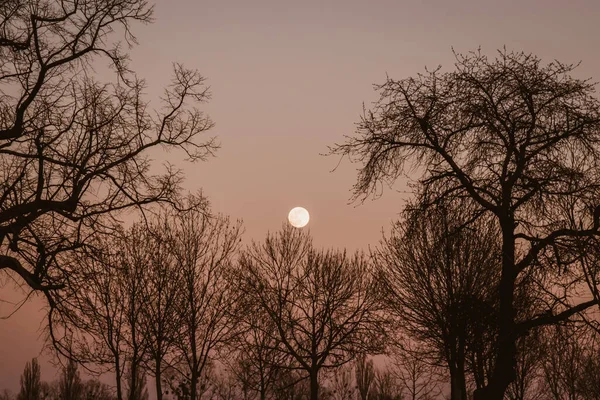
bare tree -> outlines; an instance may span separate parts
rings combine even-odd
[[[60,398],[63,400],[83,400],[83,384],[80,377],[77,364],[73,360],[69,360],[66,365],[62,369],[58,385]]]
[[[437,368],[430,363],[425,352],[414,345],[410,345],[407,341],[402,348],[394,349],[392,356],[392,364],[389,368],[396,380],[403,400],[431,400],[436,398],[442,393]]]
[[[383,369],[377,369],[375,373],[375,377],[371,391],[370,398],[374,400],[402,400],[400,388],[398,387],[396,378],[392,372],[389,369],[385,368]]]
[[[15,397],[8,389],[4,389],[0,394],[0,400],[14,400],[15,398]]]
[[[356,385],[354,384],[353,373],[353,367],[350,363],[334,370],[333,372],[331,392],[332,392],[331,398],[334,400],[347,400],[356,398]]]
[[[17,396],[17,400],[41,400],[41,383],[40,376],[41,376],[39,363],[35,357],[29,362],[27,362],[23,373],[20,379],[20,391]]]
[[[361,400],[370,400],[369,394],[371,393],[371,389],[375,378],[375,370],[373,364],[373,360],[368,358],[366,354],[362,353],[357,356],[355,363],[355,372],[357,389]]]
[[[190,400],[199,399],[198,385],[204,370],[216,356],[216,352],[222,348],[239,333],[238,318],[239,299],[242,294],[235,285],[231,271],[233,259],[240,243],[241,223],[231,223],[229,218],[194,209],[180,214],[174,215],[166,233],[176,265],[182,275],[182,284],[180,288],[183,298],[179,312],[180,328],[182,332],[178,345],[178,349],[185,367],[184,374],[189,374]]]
[[[96,379],[92,379],[86,381],[83,386],[83,400],[115,400],[116,398],[108,385],[99,381]]]
[[[54,347],[71,358],[85,364],[92,364],[87,368],[94,368],[98,372],[111,371],[115,377],[117,397],[122,400],[124,395],[131,400],[135,391],[125,391],[125,381],[132,387],[136,387],[142,364],[148,357],[148,339],[143,323],[144,312],[147,308],[145,292],[148,288],[148,270],[158,244],[149,233],[145,224],[137,223],[127,230],[117,230],[114,235],[98,237],[93,241],[94,246],[64,261],[77,265],[79,273],[69,278],[69,284],[56,296],[55,309],[59,311],[51,314],[51,331]]]
[[[130,362],[129,366],[129,370],[127,376],[127,396],[129,400],[149,400],[149,394],[146,387],[146,378],[145,371],[134,364]]]
[[[344,253],[332,251],[318,251],[313,248],[310,237],[306,231],[286,226],[281,232],[268,236],[263,244],[255,243],[241,255],[240,269],[245,279],[244,294],[262,308],[263,315],[271,320],[277,328],[277,338],[282,344],[281,349],[293,359],[296,368],[305,372],[310,380],[311,400],[317,400],[319,391],[319,372],[323,369],[339,367],[353,359],[357,351],[378,347],[378,341],[383,327],[381,315],[377,287],[371,273],[368,260],[360,254],[350,257]]]
[[[152,9],[145,0],[8,0],[0,3],[0,212],[0,269],[18,275],[21,281],[32,289],[44,291],[52,307],[54,292],[64,287],[69,277],[78,271],[68,269],[59,262],[60,254],[81,248],[93,234],[111,231],[113,224],[107,222],[124,209],[170,200],[180,187],[182,177],[178,170],[168,166],[163,172],[152,171],[148,151],[162,147],[181,149],[189,161],[203,160],[218,147],[212,138],[200,143],[197,137],[213,125],[209,118],[188,104],[203,102],[210,96],[198,72],[176,65],[172,82],[163,94],[161,108],[153,112],[142,96],[145,84],[128,67],[128,54],[123,50],[137,42],[131,30],[135,22],[151,22]],[[108,60],[115,78],[101,83],[92,66]],[[119,43],[119,32],[126,43]]]
[[[148,357],[144,363],[148,372],[154,377],[157,400],[162,400],[163,393],[162,382],[162,373],[175,359],[176,346],[180,336],[180,330],[182,318],[183,297],[181,287],[183,286],[182,275],[175,261],[175,257],[168,243],[169,238],[164,234],[168,232],[169,214],[163,212],[147,225],[148,233],[145,237],[147,241],[152,243],[149,263],[145,272],[146,276],[145,285],[142,291],[144,295],[141,322],[142,334],[146,340]]]
[[[442,203],[425,208],[421,206],[423,200],[415,205],[409,205],[404,214],[404,221],[395,225],[389,238],[384,238],[382,246],[373,254],[379,269],[390,311],[398,317],[398,323],[411,338],[425,345],[434,360],[443,360],[450,375],[451,396],[452,400],[467,400],[465,370],[472,341],[489,332],[495,332],[495,289],[499,280],[500,253],[497,245],[499,234],[492,221],[479,220],[465,229],[470,217],[467,203]]]
[[[248,304],[240,316],[241,334],[229,344],[234,348],[229,357],[232,361],[225,361],[233,373],[240,382],[244,391],[257,393],[260,400],[272,399],[275,381],[280,378],[280,372],[289,366],[289,357],[280,349],[281,344],[276,333],[276,325],[262,314],[256,305]]]
[[[599,183],[598,164],[600,160],[600,104],[594,94],[594,83],[571,77],[574,67],[556,61],[545,65],[533,55],[500,51],[496,59],[491,60],[479,52],[456,56],[455,71],[443,73],[438,69],[404,80],[389,79],[379,87],[382,96],[372,111],[366,112],[359,126],[358,135],[333,149],[335,153],[347,155],[363,163],[355,189],[356,197],[368,196],[383,182],[394,182],[410,162],[422,172],[421,182],[425,190],[442,182],[446,185],[431,201],[450,197],[471,199],[478,207],[473,216],[488,215],[496,221],[501,230],[502,259],[501,276],[498,288],[498,337],[492,374],[486,386],[476,391],[476,399],[501,400],[508,386],[515,378],[517,339],[533,328],[562,321],[598,303],[598,298],[582,302],[569,293],[553,304],[548,313],[520,320],[514,303],[515,285],[521,275],[533,270],[548,272],[539,259],[549,255],[554,261],[553,271],[561,269],[571,260],[563,256],[572,240],[598,235],[600,226]]]
[[[597,333],[584,324],[577,326],[559,326],[545,329],[543,333],[542,349],[543,353],[541,359],[542,366],[541,377],[542,383],[539,398],[551,400],[565,399],[572,400],[591,400],[600,399],[600,380],[598,373],[600,347]]]
[[[516,371],[516,378],[507,389],[506,396],[506,400],[539,400],[543,398],[545,389],[540,378],[542,366],[544,349],[543,343],[544,341],[539,330],[536,330],[531,332],[526,336],[520,338],[517,344],[518,353]]]

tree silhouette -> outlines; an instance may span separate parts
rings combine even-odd
[[[63,367],[59,381],[59,395],[62,400],[83,400],[83,393],[84,387],[80,377],[77,364],[73,360],[69,360],[67,364]]]
[[[144,291],[148,288],[148,268],[151,264],[158,244],[148,232],[145,224],[137,223],[126,229],[115,230],[112,235],[98,235],[83,252],[72,253],[70,258],[63,261],[65,265],[74,264],[79,272],[69,278],[69,284],[57,294],[54,310],[50,315],[49,331],[55,350],[85,364],[93,363],[90,367],[98,372],[114,372],[117,398],[121,400],[135,391],[125,391],[127,382],[136,387],[140,369],[148,354],[148,336],[143,325],[143,314],[148,308]]]
[[[498,337],[493,368],[487,385],[475,392],[475,399],[500,400],[515,377],[518,338],[533,328],[563,321],[598,303],[598,298],[581,302],[571,292],[551,303],[547,313],[522,320],[517,318],[515,287],[520,276],[535,271],[551,276],[551,271],[560,271],[568,267],[581,269],[569,255],[570,243],[598,235],[600,224],[600,177],[598,166],[600,159],[600,104],[594,94],[594,83],[571,77],[574,67],[556,61],[545,65],[534,55],[500,51],[496,59],[489,59],[479,52],[456,56],[455,71],[443,73],[437,69],[415,77],[399,80],[388,79],[379,89],[382,95],[372,111],[365,112],[356,136],[333,148],[334,153],[346,155],[362,163],[355,189],[355,196],[363,198],[376,191],[381,183],[395,181],[409,165],[422,173],[420,181],[425,189],[444,186],[429,200],[433,203],[448,198],[470,198],[477,206],[472,218],[484,215],[493,218],[501,229],[502,262],[498,296]],[[554,283],[547,279],[547,290]]]
[[[261,308],[262,314],[276,325],[277,340],[281,342],[281,348],[294,362],[296,368],[307,374],[310,382],[310,399],[315,400],[319,397],[319,372],[323,369],[339,367],[352,360],[359,350],[378,350],[380,336],[384,327],[376,285],[371,273],[368,260],[360,254],[349,256],[342,252],[314,250],[309,234],[299,229],[286,226],[281,232],[268,236],[263,244],[254,243],[247,251],[243,252],[240,261],[240,271],[245,281],[243,288],[245,295]]]
[[[0,247],[0,270],[14,271],[30,288],[44,291],[52,306],[52,292],[64,287],[70,275],[77,272],[66,269],[59,261],[61,254],[80,248],[97,232],[109,233],[114,225],[108,222],[123,210],[171,200],[182,180],[179,170],[167,166],[163,172],[151,170],[152,165],[147,155],[149,150],[164,147],[182,150],[188,160],[195,161],[205,159],[218,147],[213,139],[198,141],[200,134],[213,126],[212,122],[198,110],[188,105],[208,100],[209,95],[202,76],[196,71],[175,64],[173,79],[163,95],[160,109],[152,111],[142,96],[145,84],[128,67],[128,56],[117,34],[130,46],[136,41],[131,29],[135,22],[146,23],[151,21],[152,9],[145,0],[37,0],[27,1],[9,0],[0,4]],[[112,80],[100,82],[92,66],[107,60],[114,74]]]
[[[41,400],[41,391],[40,368],[39,364],[36,358],[34,358],[29,362],[27,362],[20,380],[20,391],[17,396],[17,400]]]
[[[191,400],[200,399],[199,387],[203,372],[212,362],[217,352],[239,334],[238,315],[239,300],[242,293],[235,286],[231,273],[233,258],[239,246],[241,231],[241,224],[231,222],[227,217],[211,214],[206,210],[194,209],[183,213],[177,213],[165,228],[165,234],[172,252],[175,264],[181,275],[181,292],[183,300],[178,311],[181,333],[177,344],[184,375],[189,376],[189,391]],[[189,200],[195,205],[195,199]]]
[[[370,400],[369,394],[370,395],[373,383],[375,379],[375,370],[373,364],[373,360],[366,358],[368,357],[364,354],[359,354],[355,362],[355,373],[356,383],[358,394],[360,400]]]
[[[407,206],[403,221],[395,224],[391,234],[374,254],[390,311],[398,317],[398,323],[410,338],[426,345],[432,353],[432,361],[443,360],[450,376],[451,400],[467,400],[465,373],[470,351],[477,349],[479,339],[492,341],[496,330],[495,289],[499,283],[500,267],[499,233],[492,221],[481,218],[467,228],[463,228],[471,217],[467,203],[440,203],[423,209],[421,200]]]

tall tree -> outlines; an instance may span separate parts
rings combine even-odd
[[[27,362],[20,380],[20,391],[17,397],[17,400],[41,400],[41,383],[40,376],[41,376],[39,363],[35,357],[29,362]]]
[[[179,338],[178,348],[184,367],[184,375],[189,375],[190,399],[195,400],[199,398],[199,383],[205,369],[216,356],[218,351],[239,333],[238,314],[241,293],[235,285],[231,271],[234,257],[239,246],[241,231],[241,224],[231,222],[227,217],[211,214],[205,210],[196,209],[174,215],[165,232],[177,268],[181,274],[181,285],[180,289],[183,299],[178,310],[181,334]]]
[[[181,173],[170,166],[162,172],[156,170],[147,156],[149,151],[163,147],[182,150],[190,161],[201,160],[212,154],[217,146],[213,139],[199,140],[200,134],[213,126],[212,121],[189,104],[205,101],[209,96],[203,77],[196,71],[176,65],[172,82],[165,91],[160,109],[153,112],[143,98],[144,84],[128,66],[127,46],[135,45],[136,39],[132,32],[133,24],[151,22],[153,8],[144,0],[8,0],[0,3],[0,234],[0,270],[11,271],[29,288],[44,291],[52,306],[52,293],[66,285],[69,276],[77,272],[66,269],[58,260],[60,254],[80,248],[94,233],[110,231],[112,226],[106,220],[115,218],[118,212],[133,207],[141,207],[154,202],[170,201],[181,185]],[[102,83],[93,67],[107,61],[115,75]]]
[[[427,189],[444,183],[445,190],[438,192],[431,202],[446,198],[470,198],[478,207],[473,216],[486,215],[496,220],[501,232],[502,262],[498,295],[498,337],[493,367],[488,383],[474,393],[476,399],[501,400],[516,374],[518,338],[536,327],[564,321],[598,303],[598,298],[583,302],[571,292],[552,304],[548,313],[518,320],[515,302],[515,287],[520,276],[533,270],[546,273],[563,269],[574,260],[567,256],[573,241],[598,235],[600,227],[600,176],[598,167],[600,160],[600,103],[594,94],[595,87],[592,82],[571,77],[574,67],[555,61],[545,65],[534,55],[501,51],[494,60],[478,52],[456,56],[455,70],[443,73],[438,69],[404,80],[389,79],[378,88],[382,95],[372,111],[365,112],[355,137],[333,148],[334,153],[347,155],[363,164],[354,190],[357,197],[369,196],[383,182],[391,183],[401,175],[406,166],[420,168],[422,185]],[[552,280],[546,280],[546,290],[552,286]],[[540,262],[545,258],[553,263]]]
[[[162,373],[175,358],[176,345],[180,337],[180,331],[183,315],[181,311],[183,306],[182,275],[180,270],[175,262],[175,257],[168,243],[169,238],[165,234],[168,230],[168,224],[169,214],[163,212],[150,222],[147,227],[148,231],[145,236],[146,241],[151,244],[149,264],[145,270],[145,284],[142,290],[144,306],[141,311],[141,328],[147,347],[147,358],[144,363],[149,373],[154,379],[157,400],[162,400],[163,393],[162,380]]]
[[[55,304],[56,313],[51,313],[50,333],[53,339],[54,347],[83,363],[91,363],[98,373],[107,371],[114,373],[117,397],[121,400],[133,392],[127,391],[124,384],[128,382],[135,386],[143,362],[147,359],[148,351],[147,336],[143,326],[143,313],[147,308],[145,293],[148,279],[147,271],[150,265],[157,243],[148,232],[145,224],[137,223],[126,230],[120,229],[110,236],[104,235],[95,239],[85,252],[79,252],[64,262],[77,265],[79,273],[69,278],[69,285],[61,291]]]
[[[255,243],[241,255],[240,271],[246,281],[243,286],[244,294],[262,308],[262,314],[276,325],[277,338],[282,344],[281,348],[294,362],[296,367],[309,376],[311,400],[319,399],[319,372],[323,369],[339,367],[352,360],[359,350],[377,349],[379,337],[383,327],[376,283],[371,273],[369,261],[360,254],[349,256],[343,252],[314,250],[310,236],[306,231],[286,226],[281,232],[268,236],[263,244]]]

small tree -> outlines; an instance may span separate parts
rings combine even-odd
[[[356,358],[355,365],[355,372],[356,384],[360,400],[370,400],[369,394],[370,395],[372,386],[375,378],[375,370],[373,364],[373,360],[368,358],[366,354],[362,353]]]
[[[181,339],[180,330],[183,316],[181,312],[185,298],[181,289],[183,285],[182,274],[175,260],[175,256],[169,244],[169,213],[164,211],[155,218],[149,221],[144,238],[151,245],[149,262],[145,269],[145,285],[141,290],[143,298],[140,325],[147,351],[147,357],[144,361],[145,367],[154,380],[157,400],[162,400],[163,395],[162,378],[162,373],[176,357],[177,342]]]
[[[41,382],[40,377],[41,375],[39,363],[35,357],[29,362],[27,362],[20,380],[20,391],[17,397],[17,400],[41,400]]]
[[[354,384],[353,373],[353,367],[350,363],[334,370],[333,373],[331,389],[331,398],[334,400],[341,400],[356,399],[356,385]]]
[[[83,394],[82,398],[85,400],[116,400],[116,398],[108,385],[99,381],[96,379],[91,379],[86,381],[83,385]]]
[[[439,378],[437,368],[429,363],[427,359],[427,353],[415,346],[406,342],[402,348],[395,349],[392,355],[392,364],[389,368],[396,381],[397,389],[401,396],[402,400],[432,400],[438,398],[442,392]]]
[[[69,360],[67,364],[62,369],[59,381],[59,395],[62,400],[83,400],[83,391],[84,387],[80,377],[77,364],[73,360]]]
[[[259,400],[265,400],[273,396],[274,385],[280,377],[282,371],[289,367],[290,361],[288,356],[282,351],[275,324],[262,314],[260,308],[252,304],[246,304],[240,317],[241,333],[229,345],[233,348],[230,355],[226,355],[227,364],[240,383],[244,391],[258,394]]]
[[[274,235],[268,235],[263,245],[255,243],[241,255],[240,272],[244,279],[243,289],[245,295],[261,308],[263,317],[268,319],[276,326],[277,340],[281,342],[281,350],[293,360],[295,368],[302,370],[309,376],[311,399],[316,400],[319,395],[319,373],[322,369],[337,368],[352,360],[358,351],[378,348],[383,326],[377,289],[367,258],[359,254],[351,257],[342,252],[330,251],[318,251],[313,248],[310,237],[306,231],[286,226],[282,231]]]

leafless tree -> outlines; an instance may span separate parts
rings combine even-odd
[[[180,329],[183,316],[182,310],[184,301],[182,288],[183,284],[182,275],[175,260],[175,256],[169,243],[169,221],[172,215],[163,211],[147,224],[148,233],[144,236],[148,242],[152,243],[149,263],[145,271],[145,285],[142,290],[143,296],[143,304],[141,320],[141,329],[147,345],[147,358],[144,363],[147,371],[154,378],[157,400],[162,400],[163,391],[162,384],[162,373],[176,358],[175,354],[178,340],[180,340]]]
[[[371,388],[373,384],[375,377],[375,370],[373,364],[373,360],[368,358],[366,354],[362,353],[357,356],[355,363],[355,372],[356,382],[358,393],[360,400],[370,400],[369,394],[371,393]]]
[[[0,395],[0,400],[14,400],[15,398],[11,392],[7,389],[4,389]]]
[[[310,398],[311,393],[310,382],[307,380],[305,375],[300,372],[295,370],[288,369],[281,372],[275,386],[276,400],[306,400]]]
[[[132,24],[151,22],[152,9],[145,0],[7,0],[0,3],[0,212],[0,270],[9,271],[32,289],[43,291],[52,305],[54,292],[64,287],[68,278],[79,270],[71,270],[60,264],[60,254],[78,249],[97,233],[109,233],[114,224],[108,222],[123,210],[171,200],[180,186],[182,176],[177,169],[167,166],[163,172],[152,171],[148,151],[164,147],[183,150],[186,158],[192,161],[202,160],[211,155],[217,146],[213,139],[199,140],[200,134],[212,127],[212,121],[189,104],[206,101],[209,95],[202,76],[197,72],[175,64],[173,80],[162,96],[162,105],[155,112],[142,97],[145,83],[128,68],[127,47],[136,43]],[[112,79],[102,82],[92,66],[108,61],[114,74]]]
[[[80,272],[69,279],[69,284],[56,296],[55,309],[59,311],[51,314],[52,320],[50,325],[54,346],[64,354],[85,364],[92,363],[96,372],[111,371],[115,377],[117,397],[121,400],[126,392],[124,382],[136,387],[143,361],[147,360],[148,350],[148,343],[143,326],[143,313],[146,308],[147,271],[157,246],[157,242],[153,240],[145,225],[139,223],[126,230],[115,231],[114,235],[98,237],[85,253],[77,253],[68,262],[76,264]],[[126,398],[133,400],[134,391],[127,391]]]
[[[544,257],[554,260],[552,270],[561,270],[572,261],[567,255],[573,241],[597,235],[600,228],[599,182],[600,104],[594,94],[594,83],[570,76],[575,67],[555,61],[545,65],[534,55],[501,51],[495,59],[489,59],[480,52],[456,56],[455,70],[447,73],[438,69],[404,80],[389,79],[378,87],[382,95],[373,110],[365,112],[356,136],[333,148],[334,153],[347,155],[363,164],[355,188],[355,196],[364,198],[378,189],[381,183],[395,181],[407,166],[417,168],[422,173],[420,183],[427,189],[444,183],[445,190],[438,192],[431,202],[447,198],[469,198],[478,206],[473,216],[485,215],[494,218],[501,230],[502,264],[498,295],[498,336],[492,373],[486,386],[475,391],[476,399],[501,400],[509,384],[516,378],[517,339],[531,329],[564,321],[598,303],[598,298],[584,301],[570,293],[553,303],[547,313],[520,320],[514,301],[516,281],[532,270],[548,272],[547,266],[539,261]]]
[[[260,312],[260,308],[248,303],[238,322],[241,326],[241,334],[234,339],[230,344],[234,349],[226,357],[231,360],[226,362],[233,373],[240,382],[244,390],[250,392],[258,394],[260,400],[266,400],[273,397],[274,384],[279,377],[281,371],[289,366],[289,360],[286,354],[280,348],[281,344],[276,333],[276,326]]]
[[[544,329],[543,351],[541,376],[542,386],[540,398],[551,400],[565,399],[572,400],[591,400],[600,399],[600,380],[598,376],[598,368],[599,340],[596,332],[585,325],[574,326],[560,326]]]
[[[83,384],[80,377],[77,364],[73,360],[69,360],[66,365],[62,368],[61,375],[59,379],[59,386],[58,384],[60,398],[64,400],[83,400]]]
[[[354,381],[353,365],[347,364],[334,370],[333,373],[331,389],[332,394],[331,397],[334,400],[352,400],[356,398],[356,385]]]
[[[396,378],[390,370],[386,368],[376,369],[375,373],[375,377],[371,391],[370,398],[374,400],[402,400],[401,390],[398,386]]]
[[[240,269],[246,281],[243,287],[245,295],[261,307],[264,316],[274,323],[277,328],[277,338],[281,343],[281,349],[293,359],[296,368],[307,373],[310,383],[312,400],[317,400],[319,393],[319,373],[322,369],[336,368],[352,360],[358,351],[378,347],[382,329],[378,288],[371,273],[369,261],[360,254],[349,256],[342,252],[330,251],[318,251],[313,248],[310,236],[306,231],[286,226],[278,234],[269,234],[263,244],[255,243],[241,255]]]
[[[402,399],[411,400],[432,400],[438,398],[442,393],[438,371],[427,359],[426,353],[413,344],[407,341],[402,348],[395,349],[392,353],[392,364],[388,368],[395,378],[397,387],[399,387],[398,392],[402,394]]]
[[[495,331],[495,289],[498,283],[500,270],[499,233],[492,221],[485,221],[481,218],[467,227],[470,217],[468,203],[442,203],[425,208],[418,203],[407,207],[403,221],[395,225],[389,238],[384,239],[382,245],[374,254],[386,292],[385,296],[391,312],[398,317],[398,323],[410,337],[429,348],[434,360],[443,360],[449,372],[452,400],[463,400],[467,398],[465,373],[469,352],[474,339]]]
[[[107,384],[103,383],[96,379],[90,379],[85,382],[83,386],[83,400],[115,400],[116,398],[110,388]]]
[[[545,394],[545,389],[540,378],[544,353],[546,350],[543,345],[544,340],[541,331],[537,330],[529,333],[529,335],[519,338],[517,345],[518,355],[517,355],[516,378],[507,388],[506,397],[507,400],[541,400]]]
[[[190,400],[199,399],[198,384],[205,368],[217,356],[217,352],[239,333],[238,318],[238,310],[241,293],[235,285],[231,271],[234,257],[240,244],[241,224],[232,222],[226,217],[196,209],[174,215],[165,232],[177,267],[182,275],[180,290],[183,298],[179,317],[181,333],[178,348],[184,367],[184,375],[189,374]]]
[[[146,378],[145,371],[134,364],[130,362],[129,366],[129,370],[127,374],[127,398],[130,400],[149,400],[149,395],[148,391],[146,387]]]
[[[39,364],[36,358],[34,358],[29,362],[27,362],[23,373],[20,379],[20,391],[17,396],[17,400],[41,400],[41,391],[40,368]]]

